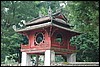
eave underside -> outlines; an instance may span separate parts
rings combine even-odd
[[[78,32],[70,29],[56,24],[49,22],[47,23],[45,23],[37,25],[30,26],[23,29],[17,30],[15,31],[19,33],[29,31],[37,29],[43,28],[51,26],[59,27],[57,28],[63,29],[77,35],[82,34]]]

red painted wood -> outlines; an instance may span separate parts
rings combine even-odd
[[[66,31],[62,29],[60,29],[56,27],[50,27],[46,28],[43,28],[29,31],[23,33],[26,34],[28,36],[29,40],[29,44],[27,45],[21,45],[21,51],[23,52],[24,51],[28,53],[36,53],[36,50],[38,54],[39,50],[43,50],[46,51],[44,50],[51,49],[53,47],[64,49],[76,50],[76,47],[75,46],[71,46],[69,42],[69,41],[71,37],[72,32],[70,35],[70,32]],[[42,32],[44,36],[45,39],[38,45],[36,47],[35,39],[36,41],[36,35],[35,34],[40,32],[41,32]],[[61,33],[63,38],[62,37],[63,41],[62,43],[55,42],[55,38],[57,37],[55,37],[57,33]],[[55,50],[55,52],[59,52],[59,53],[63,54],[72,53],[70,52],[64,52],[57,50]],[[28,52],[29,50],[33,50],[31,49],[35,49],[35,51],[32,51]],[[39,52],[41,53],[42,51]]]

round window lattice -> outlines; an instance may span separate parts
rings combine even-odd
[[[43,33],[36,33],[35,40],[35,44],[37,45],[41,43],[42,42],[44,42],[44,37]]]

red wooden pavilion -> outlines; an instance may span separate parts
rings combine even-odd
[[[26,27],[25,28],[16,30],[16,32],[17,32],[26,36],[27,36],[28,40],[29,38],[29,42],[26,46],[26,44],[21,44],[22,60],[22,66],[25,65],[32,65],[28,62],[30,61],[28,55],[33,54],[41,55],[45,55],[45,58],[44,65],[51,65],[49,64],[53,61],[55,61],[55,55],[66,55],[68,63],[69,62],[74,62],[76,61],[76,57],[74,56],[76,54],[77,50],[76,51],[76,46],[71,46],[70,44],[70,40],[73,36],[80,35],[80,33],[73,30],[71,30],[71,28],[70,24],[69,24],[67,19],[61,12],[57,12],[53,14],[52,13],[51,9],[48,10],[48,15],[46,16],[41,16],[37,18],[33,19],[30,21],[26,23],[25,24]],[[72,55],[73,53],[74,55]]]

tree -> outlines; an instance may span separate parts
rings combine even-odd
[[[14,55],[12,54],[18,53],[18,51],[20,48],[20,44],[22,43],[26,43],[26,41],[21,41],[23,40],[23,36],[22,35],[17,33],[13,30],[12,26],[15,25],[19,28],[18,23],[22,23],[22,20],[27,21],[25,22],[29,21],[34,18],[38,17],[38,14],[40,10],[42,14],[46,15],[48,14],[48,10],[49,6],[50,6],[53,12],[53,13],[62,6],[59,5],[62,3],[66,4],[65,5],[65,7],[63,7],[62,12],[66,15],[69,20],[68,24],[69,23],[74,26],[72,29],[75,30],[85,33],[79,36],[74,37],[71,39],[71,43],[72,45],[76,44],[77,48],[80,51],[77,54],[78,59],[76,60],[79,61],[100,61],[98,60],[99,56],[99,20],[98,22],[99,14],[99,2],[97,1],[91,1],[93,2],[87,1],[1,1],[1,61],[4,61],[5,56],[10,55]]]
[[[28,5],[26,8],[26,4],[27,5],[31,2],[17,1],[1,1],[1,16],[2,14],[1,19],[1,45],[2,43],[1,48],[1,57],[2,57],[1,61],[4,61],[5,56],[10,55],[17,53],[19,52],[17,52],[18,50],[16,49],[20,48],[21,40],[22,40],[22,36],[18,34],[13,30],[12,26],[14,25],[18,25],[19,22],[21,22],[21,20],[25,20],[28,21],[28,19],[31,19],[33,14],[29,15],[28,12],[33,13],[31,12],[30,12],[32,8],[31,6],[30,9],[27,13],[27,11]],[[35,2],[33,2],[29,5],[33,5],[31,4]],[[23,11],[24,10],[26,11]]]
[[[48,1],[42,1],[44,2],[38,1],[1,1],[1,61],[4,61],[5,57],[5,56],[10,55],[14,55],[12,54],[18,53],[18,51],[20,48],[20,44],[22,43],[26,43],[27,40],[23,39],[23,36],[15,32],[12,27],[14,25],[16,25],[18,29],[20,26],[19,27],[18,23],[22,23],[21,21],[23,20],[27,22],[34,18],[38,17],[39,10],[40,11],[45,15],[47,15],[47,11],[50,5],[54,11],[56,7],[55,4],[56,4],[60,3],[56,1],[51,1],[51,5]]]
[[[74,44],[78,47],[76,48],[80,51],[77,53],[77,61],[88,61],[86,62],[91,61],[92,63],[92,61],[94,62],[99,61],[99,19],[98,21],[99,17],[99,2],[97,1],[73,1],[75,2],[71,1],[68,1],[65,9],[67,9],[67,11],[66,15],[67,15],[69,19],[69,23],[73,25],[73,27],[74,25],[73,30],[79,31],[84,33],[83,34],[79,36],[73,37],[71,40],[71,44],[74,45]]]

